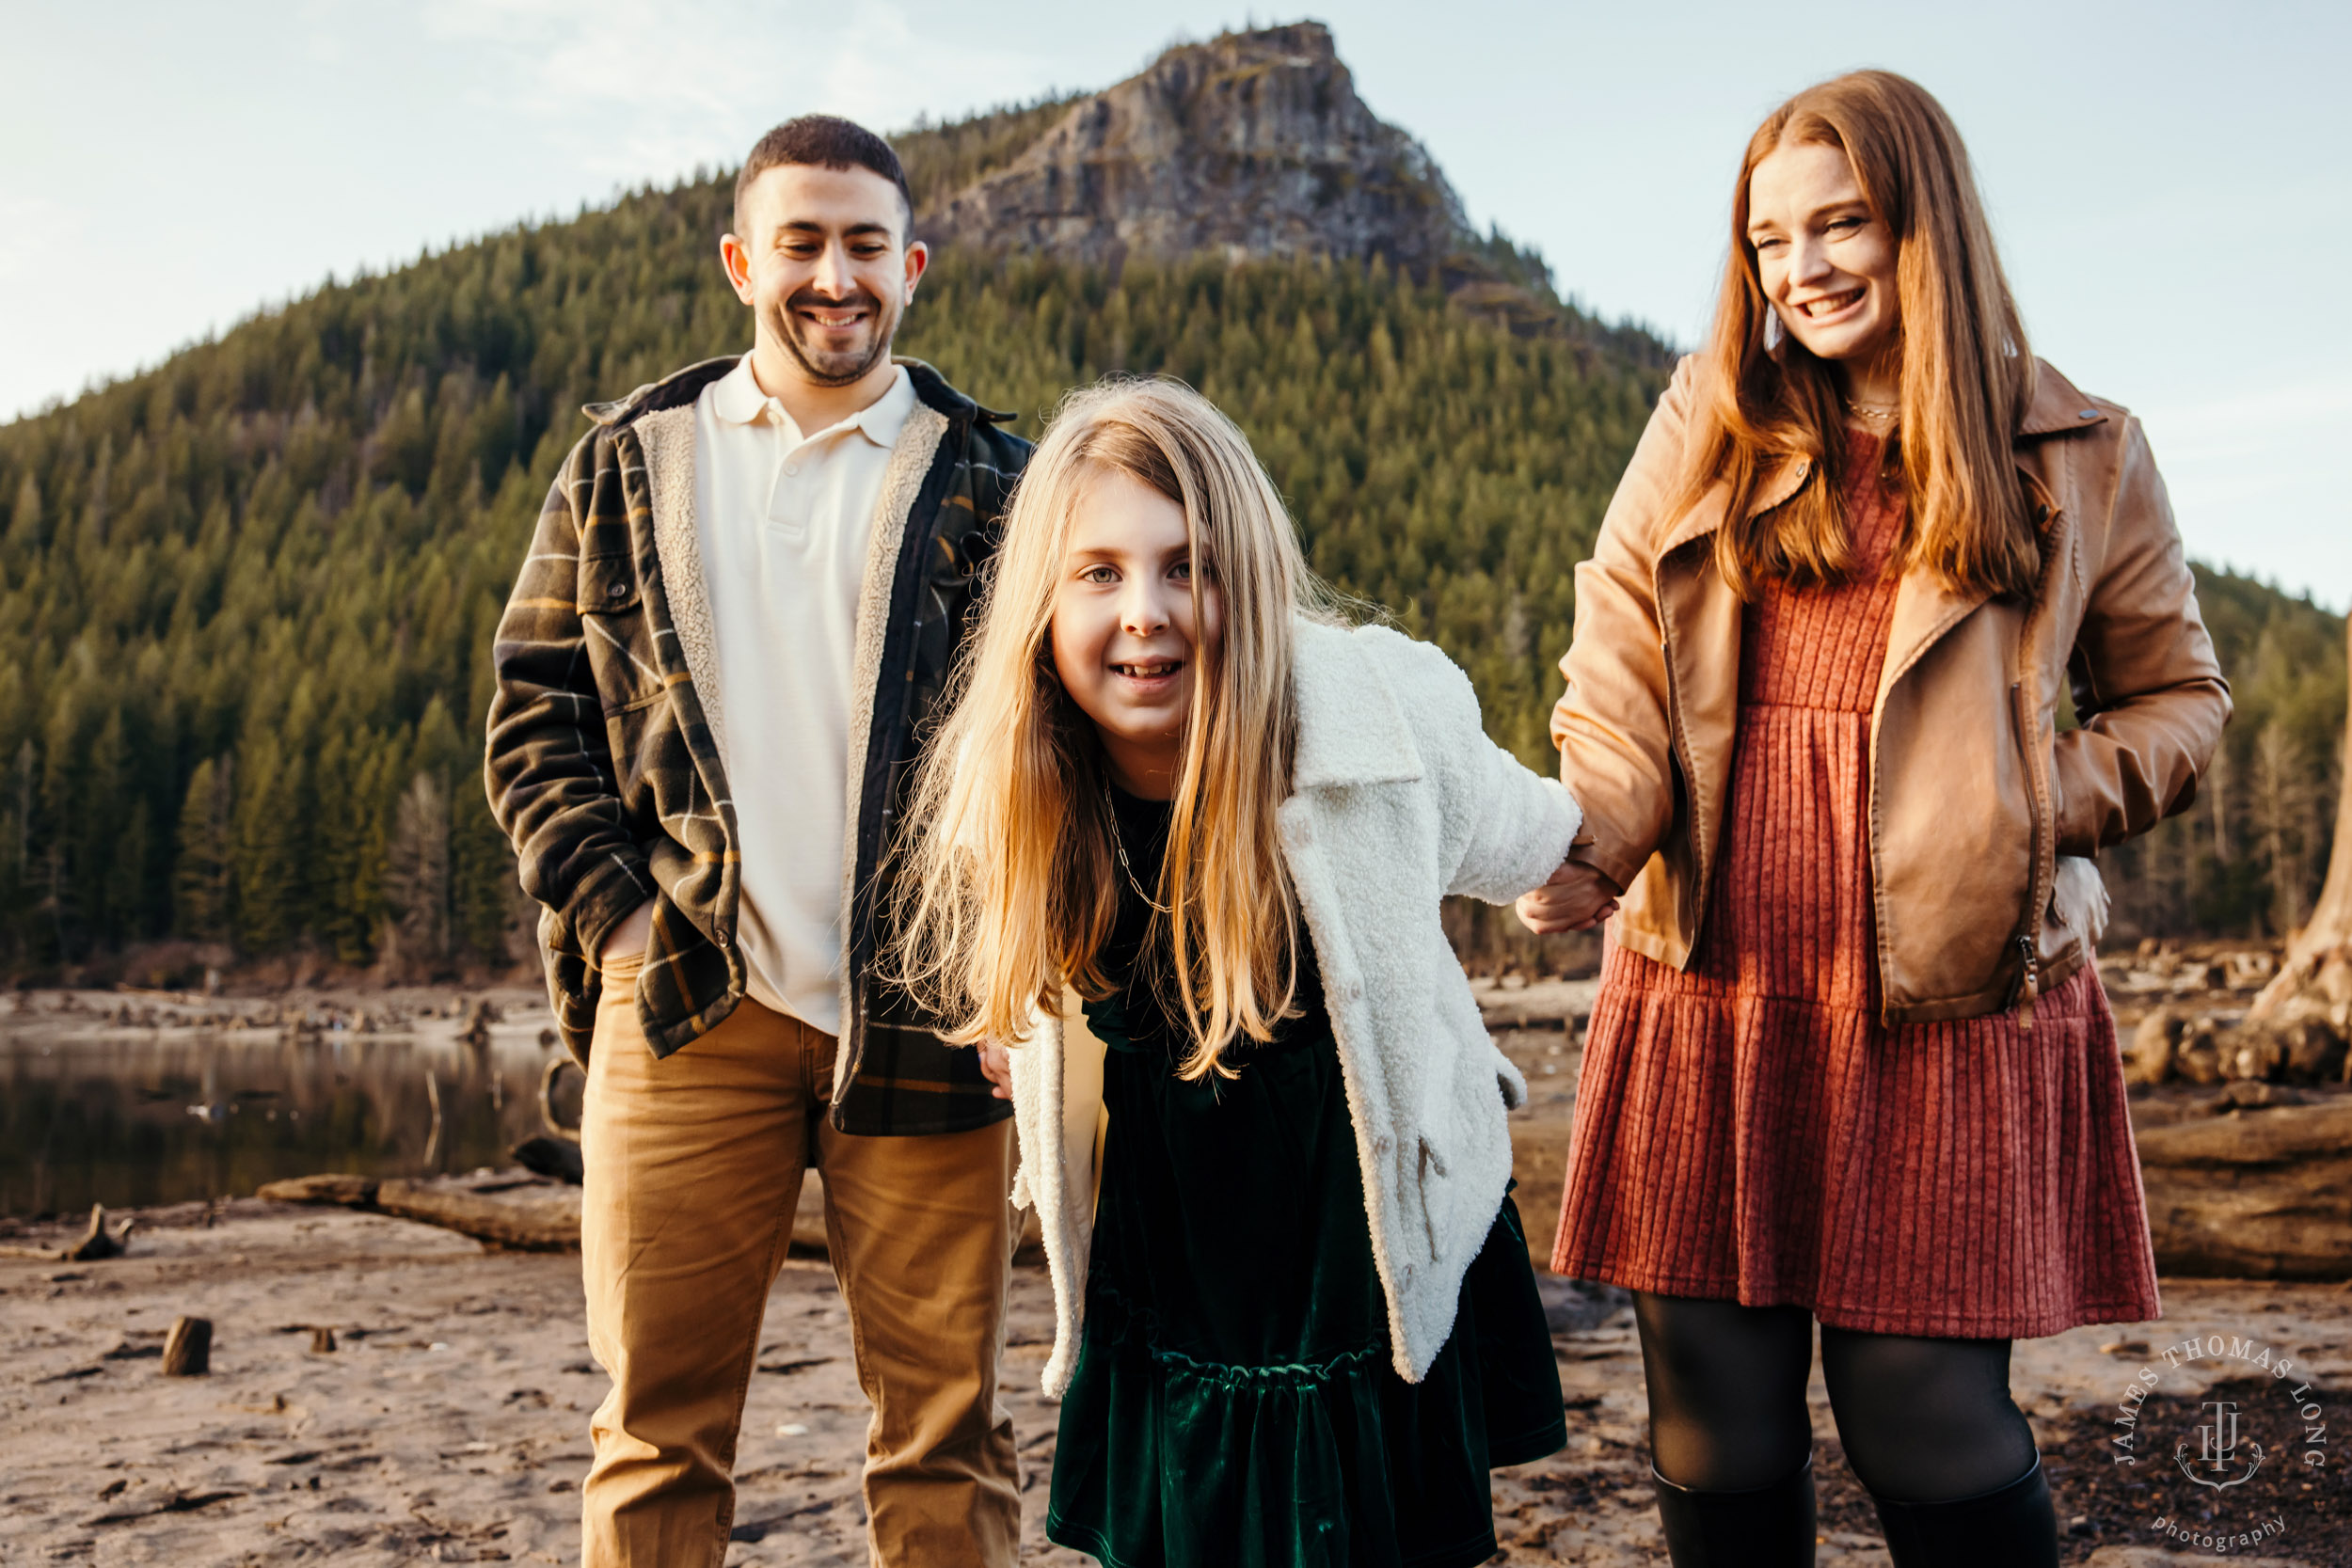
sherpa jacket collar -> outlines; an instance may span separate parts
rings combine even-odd
[[[1402,707],[1375,662],[1347,632],[1314,625],[1302,626],[1295,648],[1293,680],[1297,702],[1293,784],[1295,790],[1416,781],[1423,776],[1422,760]]]

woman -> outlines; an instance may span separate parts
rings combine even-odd
[[[1814,1533],[1806,1385],[1817,1319],[1825,1379],[1848,1461],[1874,1497],[1898,1565],[2057,1562],[2052,1507],[2029,1427],[2008,1395],[2009,1342],[2088,1323],[2152,1319],[2159,1306],[2111,1016],[2091,957],[2106,901],[2087,859],[2187,805],[2230,709],[2163,491],[2138,422],[2030,357],[1957,131],[1931,95],[1901,76],[1866,71],[1816,86],[1776,109],[1752,136],[1734,193],[1731,255],[1709,346],[1677,369],[1578,578],[1576,635],[1552,729],[1587,822],[1568,865],[1520,908],[1536,930],[1566,929],[1621,895],[1587,1043],[1554,1269],[1631,1288],[1647,1370],[1659,1507],[1677,1564],[1811,1562]],[[2057,705],[2069,685],[2080,727],[2056,731]]]
[[[1054,1286],[1058,1331],[1043,1381],[1062,1401],[1046,1534],[1117,1568],[1470,1568],[1495,1553],[1487,1469],[1549,1454],[1565,1440],[1558,1375],[1509,1185],[1507,1111],[1525,1085],[1487,1037],[1438,924],[1445,892],[1511,900],[1561,864],[1578,824],[1573,800],[1484,738],[1470,684],[1440,651],[1384,628],[1345,629],[1327,615],[1280,501],[1239,432],[1200,395],[1170,382],[1113,383],[1073,395],[1020,481],[961,699],[921,764],[902,958],[962,1041],[1009,1042],[1025,1198],[1035,1197]],[[1084,1027],[1056,1005],[1073,988],[1084,997]]]

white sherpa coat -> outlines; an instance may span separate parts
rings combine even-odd
[[[1458,893],[1502,903],[1543,882],[1565,857],[1581,815],[1561,783],[1532,773],[1486,737],[1471,684],[1440,650],[1380,626],[1348,630],[1301,623],[1295,659],[1297,729],[1293,793],[1277,812],[1281,846],[1320,970],[1343,1069],[1396,1371],[1409,1382],[1422,1378],[1451,1333],[1466,1269],[1486,1239],[1512,1174],[1507,1110],[1525,1101],[1525,1080],[1493,1044],[1439,923],[1440,895]],[[1063,1018],[1046,1019],[1009,1054],[1021,1161],[1012,1201],[1037,1209],[1056,1299],[1057,1338],[1042,1381],[1049,1396],[1065,1391],[1075,1367],[1092,1230],[1104,1053],[1072,1002]]]

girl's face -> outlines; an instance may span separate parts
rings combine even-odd
[[[1843,149],[1818,143],[1783,143],[1756,166],[1750,177],[1747,238],[1756,254],[1760,285],[1786,330],[1810,352],[1824,360],[1867,363],[1882,356],[1894,341],[1898,323],[1897,241],[1866,202]]]
[[[1097,728],[1115,783],[1138,797],[1164,800],[1172,795],[1194,697],[1196,670],[1203,650],[1214,652],[1221,630],[1221,598],[1212,579],[1200,585],[1203,625],[1195,627],[1188,533],[1183,506],[1126,473],[1113,470],[1096,476],[1078,503],[1054,598],[1050,641],[1054,668],[1064,689]]]

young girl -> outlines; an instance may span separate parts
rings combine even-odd
[[[1578,577],[1577,631],[1552,730],[1592,822],[1569,866],[1522,911],[1548,930],[1623,888],[1584,1053],[1555,1270],[1632,1289],[1647,1373],[1659,1505],[1675,1564],[1778,1568],[1813,1562],[1816,1527],[1806,1392],[1818,1321],[1823,1377],[1849,1465],[1873,1496],[1897,1568],[2056,1565],[2054,1501],[2008,1379],[2012,1338],[2158,1315],[2158,1296],[2112,1018],[2092,958],[2103,902],[2090,858],[2188,803],[2230,709],[2150,448],[2136,420],[2031,357],[1957,130],[1931,95],[1903,77],[1866,71],[1821,83],[1781,106],[1753,134],[1733,195],[1730,256],[1711,344],[1677,372]],[[2055,710],[2069,684],[2078,725],[2059,732]]]
[[[1485,737],[1471,686],[1439,651],[1386,629],[1341,626],[1305,564],[1288,515],[1240,433],[1201,397],[1174,383],[1120,381],[1073,395],[1022,479],[958,704],[928,751],[915,792],[914,869],[900,910],[902,967],[965,1042],[1007,1042],[1022,1162],[1014,1201],[1037,1206],[1057,1299],[1057,1338],[1043,1381],[1063,1401],[1046,1533],[1111,1565],[1473,1565],[1495,1552],[1486,1469],[1550,1453],[1565,1440],[1559,1385],[1510,1184],[1507,1112],[1524,1082],[1490,1041],[1438,925],[1442,894],[1510,900],[1562,864],[1580,817],[1563,786],[1526,771]]]

